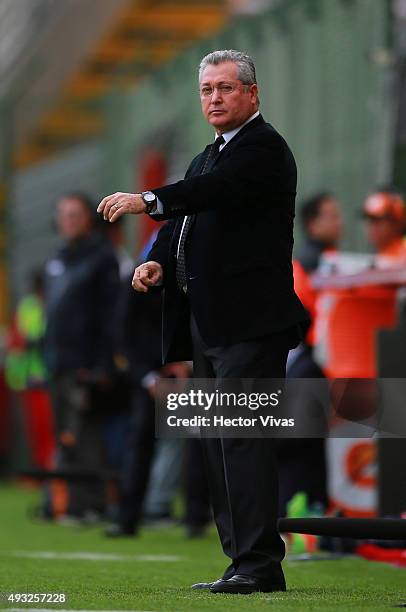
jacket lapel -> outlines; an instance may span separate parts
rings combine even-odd
[[[229,154],[239,140],[246,132],[259,126],[265,124],[265,122],[261,114],[251,121],[242,128],[216,156],[211,163],[211,168],[215,166],[218,161],[224,153]],[[186,174],[185,178],[195,176],[200,174],[202,170],[211,145],[209,143],[204,150],[195,160],[192,166]],[[176,236],[176,245],[179,237],[184,218],[185,217],[179,217],[176,221],[174,236]]]
[[[229,154],[236,145],[242,136],[249,131],[266,123],[261,114],[259,116],[252,120],[237,132],[237,133],[226,145],[218,154],[214,160],[212,167],[215,165],[222,155]]]
[[[210,167],[214,166],[223,153],[229,153],[234,147],[242,136],[248,131],[254,129],[259,126],[265,124],[265,122],[261,114],[244,126],[229,142],[221,151],[219,151],[211,163]],[[200,174],[202,170],[211,145],[209,143],[204,150],[196,159],[194,164],[185,177],[186,178]]]
[[[193,165],[185,177],[186,178],[200,174],[202,170],[211,145],[210,144],[206,146],[206,147],[196,159]]]

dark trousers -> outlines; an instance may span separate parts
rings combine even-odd
[[[194,438],[186,439],[185,458],[185,463],[186,467],[184,476],[186,497],[185,502],[185,512],[184,523],[191,527],[201,527],[207,525],[212,519],[210,509],[210,497],[204,458],[201,445],[199,439]]]
[[[270,585],[284,585],[284,579],[281,563],[285,553],[285,547],[277,529],[278,507],[278,480],[273,440],[268,438],[242,439],[220,438],[201,438],[208,471],[209,485],[212,499],[214,516],[224,553],[232,560],[224,575],[227,579],[236,573],[253,576]],[[199,378],[258,378],[284,378],[286,373],[286,363],[289,347],[288,335],[283,333],[269,335],[257,340],[248,341],[223,347],[209,348],[203,341],[192,316],[191,326],[194,354],[194,377]]]
[[[325,451],[325,439],[321,438],[300,438],[294,439],[282,438],[277,440],[276,455],[277,453],[280,489],[279,502],[279,516],[285,516],[287,511],[287,504],[296,493],[305,491],[310,506],[316,505],[322,508],[326,508],[328,503],[327,490],[327,481]],[[313,359],[311,347],[303,343],[289,356],[287,371],[287,378],[324,378],[323,372]]]
[[[147,390],[140,387],[134,390],[132,402],[132,419],[126,445],[121,477],[119,521],[124,528],[129,530],[136,529],[141,518],[146,489],[148,484],[154,452],[155,442],[154,407],[154,402]]]
[[[146,390],[140,387],[134,391],[132,421],[127,441],[121,476],[119,517],[120,524],[127,530],[136,530],[141,519],[146,492],[150,477],[155,447],[155,412],[154,401]],[[185,518],[185,524],[192,526],[199,526],[204,525],[210,520],[209,503],[206,474],[204,473],[202,453],[195,439],[187,440],[186,451],[187,455],[185,491],[186,495],[185,504],[186,513]]]
[[[104,420],[102,392],[78,382],[76,374],[72,371],[54,377],[49,384],[53,410],[57,440],[56,468],[68,472],[93,471],[100,474],[106,466],[102,430]],[[81,516],[88,510],[103,512],[105,508],[105,488],[102,481],[82,482],[68,479],[68,505],[66,511],[68,515]],[[75,442],[72,446],[67,446],[61,443],[60,435],[67,432],[74,436]]]

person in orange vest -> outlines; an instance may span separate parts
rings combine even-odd
[[[406,243],[404,238],[404,234],[406,225],[406,210],[405,203],[401,195],[395,191],[387,188],[383,188],[377,190],[367,197],[364,203],[363,210],[363,216],[366,222],[366,228],[368,240],[374,248],[379,256],[398,259],[406,258]]]
[[[300,217],[305,238],[297,257],[293,261],[295,290],[309,314],[312,322],[306,337],[306,344],[309,353],[313,344],[316,292],[311,285],[310,276],[317,268],[322,254],[336,250],[342,233],[343,223],[339,204],[332,194],[324,191],[311,197],[302,204],[300,211]],[[302,373],[294,373],[296,377],[304,375]]]

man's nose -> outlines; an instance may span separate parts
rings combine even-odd
[[[214,88],[213,91],[211,98],[211,102],[213,103],[216,103],[222,100],[221,93],[218,88]]]

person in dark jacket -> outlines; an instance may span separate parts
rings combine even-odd
[[[134,535],[137,531],[142,516],[143,504],[153,458],[155,442],[154,411],[153,391],[161,366],[160,350],[161,344],[160,322],[161,297],[159,293],[151,293],[148,300],[140,300],[138,295],[131,290],[131,275],[122,282],[115,323],[115,338],[116,352],[124,364],[131,391],[131,417],[129,429],[125,438],[120,477],[118,513],[117,521],[106,529],[106,535],[112,537]]]
[[[162,343],[161,322],[162,296],[160,292],[151,292],[146,296],[133,291],[131,284],[132,273],[122,284],[117,310],[115,326],[116,351],[127,364],[127,371],[132,390],[131,395],[132,418],[126,441],[120,478],[119,497],[119,510],[117,521],[108,527],[105,532],[108,537],[132,536],[137,534],[141,522],[146,493],[156,448],[155,429],[155,397],[156,383],[161,376],[187,378],[191,374],[187,363],[175,363],[162,367],[161,350]],[[197,440],[187,440],[188,461],[186,471],[186,511],[185,522],[190,534],[203,530],[210,519],[209,498],[207,481],[203,472],[203,457]]]
[[[125,214],[147,214],[168,222],[160,231],[146,263],[134,270],[133,287],[144,294],[153,286],[162,286],[164,291],[163,322],[163,358],[165,362],[193,359],[195,377],[219,380],[237,378],[285,378],[288,350],[295,347],[308,327],[308,316],[294,291],[292,263],[293,228],[297,175],[294,157],[286,141],[260,114],[258,91],[254,62],[246,54],[233,50],[218,50],[201,60],[198,84],[203,115],[216,132],[213,142],[192,161],[183,180],[138,194],[118,192],[104,197],[97,210],[112,223]],[[215,519],[224,552],[231,561],[220,580],[196,583],[192,588],[232,594],[286,590],[281,564],[285,551],[277,526],[277,477],[272,439],[204,438],[203,442]]]
[[[45,299],[47,324],[44,345],[45,357],[50,376],[50,388],[53,407],[58,448],[57,467],[70,473],[83,470],[99,472],[103,464],[103,455],[101,430],[103,415],[102,409],[104,392],[110,387],[113,364],[113,335],[111,326],[119,283],[118,264],[110,243],[100,234],[94,230],[94,215],[91,201],[85,194],[73,193],[65,196],[57,202],[56,225],[63,242],[45,265]],[[73,480],[69,484],[68,515],[80,518],[90,511],[103,511],[104,505],[103,487],[100,483],[80,483]]]

